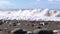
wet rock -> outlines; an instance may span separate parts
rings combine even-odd
[[[37,29],[33,31],[34,33],[35,34],[54,34],[52,30],[42,29]]]
[[[22,29],[18,28],[13,30],[12,29],[11,33],[16,34],[26,34],[28,32]]]
[[[39,34],[53,34],[53,32],[49,30],[42,30],[37,33]]]

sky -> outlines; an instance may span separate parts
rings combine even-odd
[[[0,9],[29,9],[38,8],[43,9],[41,8],[46,9],[44,8],[53,9],[60,9],[60,0],[0,0]]]

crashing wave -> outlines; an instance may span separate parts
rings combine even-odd
[[[23,9],[25,10],[22,9],[18,10],[10,10],[6,11],[8,10],[2,10],[4,11],[0,10],[0,19],[10,20],[8,19],[12,20],[16,19],[17,20],[28,20],[35,21],[33,20],[40,21],[60,21],[60,10],[56,10],[44,9]]]

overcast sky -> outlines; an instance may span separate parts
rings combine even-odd
[[[18,9],[16,8],[22,9],[20,8],[24,9],[27,8],[25,9],[32,8],[30,9],[35,8],[43,8],[56,9],[60,9],[60,0],[0,0],[0,9]]]

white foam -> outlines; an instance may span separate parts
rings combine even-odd
[[[20,10],[16,11],[0,11],[0,19],[9,19],[14,20],[12,19],[21,20],[33,20],[31,21],[35,20],[38,21],[38,20],[51,21],[60,21],[60,17],[57,17],[57,15],[60,15],[60,11],[56,11],[55,13],[55,10],[43,9],[45,10],[40,9],[36,9],[28,10],[23,10],[23,12],[21,8]],[[47,16],[46,17],[46,13],[48,15],[48,11],[50,15],[51,16]]]

